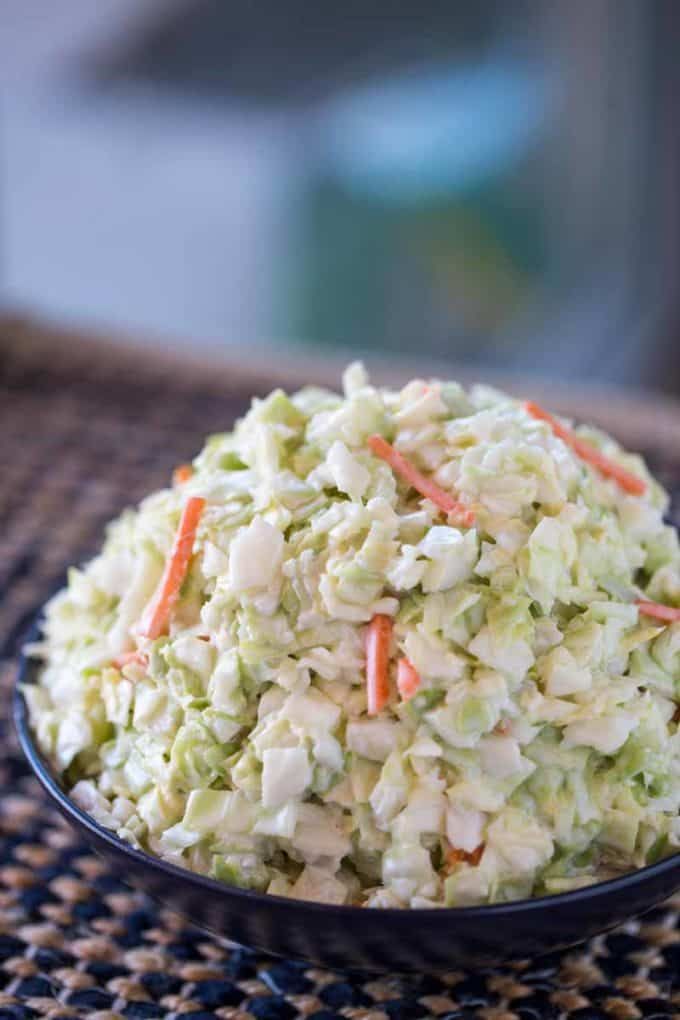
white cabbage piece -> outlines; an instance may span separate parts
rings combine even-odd
[[[271,748],[263,751],[262,788],[262,804],[268,808],[280,806],[291,800],[301,797],[311,783],[312,773],[308,755],[304,747],[294,748]]]
[[[241,530],[231,543],[229,557],[229,573],[231,590],[236,594],[254,589],[267,588],[273,581],[283,559],[285,541],[280,531],[261,517],[257,515],[249,525]]]

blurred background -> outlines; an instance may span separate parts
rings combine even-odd
[[[531,373],[680,390],[679,326],[680,176],[678,5],[672,0],[352,0],[333,5],[292,0],[59,0],[3,0],[0,9],[0,307],[83,329],[99,328],[152,345],[255,361],[357,353],[464,364],[474,370]]]

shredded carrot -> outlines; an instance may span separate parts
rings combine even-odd
[[[672,720],[675,724],[680,724],[680,704],[677,704],[677,706],[673,717]]]
[[[633,495],[643,495],[646,490],[646,484],[643,480],[603,454],[589,443],[582,439],[534,402],[528,401],[524,405],[527,412],[533,417],[549,424],[554,434],[565,442],[580,458],[594,467],[604,476],[612,479],[625,491]]]
[[[397,686],[402,700],[407,701],[416,694],[421,684],[421,678],[417,671],[409,659],[404,657],[399,659],[397,666]]]
[[[388,670],[390,645],[393,622],[391,617],[377,613],[369,622],[366,639],[366,667],[368,712],[372,715],[378,714],[386,705],[389,695],[389,683]]]
[[[172,610],[179,596],[180,589],[186,575],[191,557],[198,524],[206,502],[201,496],[188,499],[182,513],[171,551],[158,587],[143,615],[139,631],[141,635],[154,640],[167,631]]]
[[[425,476],[406,458],[382,437],[378,435],[373,435],[368,438],[368,444],[372,452],[383,460],[413,488],[436,505],[444,513],[453,515],[458,523],[466,527],[471,527],[475,520],[473,511]]]
[[[458,848],[452,847],[448,852],[446,856],[446,870],[452,870],[457,864],[466,863],[472,866],[476,866],[479,864],[485,849],[485,844],[481,843],[473,851],[469,852]]]
[[[176,485],[181,485],[190,479],[194,473],[193,467],[189,464],[180,464],[173,470],[173,483]]]
[[[680,621],[680,608],[676,608],[653,602],[642,600],[637,600],[636,603],[641,614],[663,621],[668,622]]]
[[[500,735],[505,735],[509,733],[510,729],[510,723],[508,719],[501,719],[494,728],[493,732]]]
[[[144,666],[148,666],[148,656],[140,650],[135,650],[124,653],[113,660],[112,665],[119,670],[128,664],[135,663]]]

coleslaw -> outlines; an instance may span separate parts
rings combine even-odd
[[[667,496],[640,459],[595,428],[570,429],[564,422],[488,387],[415,379],[398,391],[371,386],[362,365],[346,369],[343,396],[316,387],[257,400],[232,431],[210,437],[192,465],[179,469],[171,486],[153,494],[111,524],[101,553],[83,568],[69,571],[68,584],[45,608],[39,682],[24,689],[36,738],[80,806],[126,841],[179,865],[241,887],[329,903],[387,907],[465,906],[567,891],[651,862],[680,848],[680,553],[675,530],[664,523]]]

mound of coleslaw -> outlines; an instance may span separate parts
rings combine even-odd
[[[568,891],[656,860],[680,848],[680,555],[676,531],[662,520],[668,498],[641,461],[596,429],[578,428],[490,388],[416,379],[397,391],[374,387],[356,363],[344,373],[344,396],[317,387],[257,400],[233,431],[210,437],[193,463],[178,470],[171,486],[155,493],[111,524],[100,556],[68,575],[68,585],[47,606],[42,639],[32,650],[43,660],[38,683],[24,687],[34,733],[78,805],[131,844],[184,867],[245,888],[330,903],[388,907],[465,906]]]

